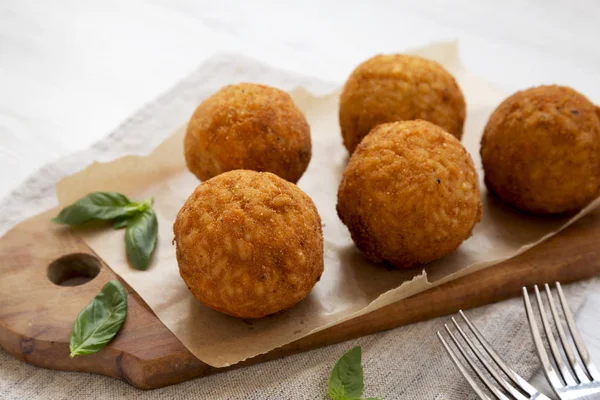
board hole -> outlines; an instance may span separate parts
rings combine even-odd
[[[101,266],[100,260],[96,257],[88,254],[80,253],[75,253],[61,257],[53,261],[48,267],[47,275],[49,280],[56,285],[69,287],[82,285],[92,280],[99,274]]]

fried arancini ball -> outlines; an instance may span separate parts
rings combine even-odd
[[[485,128],[481,143],[481,154],[487,186],[506,202],[521,210],[539,214],[551,214],[579,210],[600,194],[600,121],[598,109],[585,97],[571,88],[558,86],[540,86],[515,93],[500,104],[491,116]]]
[[[311,146],[310,129],[305,117],[287,93],[275,88],[257,84],[241,83],[224,87],[202,102],[194,112],[188,124],[184,142],[185,157],[188,169],[201,180],[207,180],[221,173],[236,169],[246,169],[271,172],[293,183],[298,181],[306,169],[311,158]]]
[[[466,110],[464,97],[455,79],[438,63],[421,57],[398,54],[396,55],[378,55],[360,64],[347,80],[340,98],[339,120],[344,144],[351,154],[361,141],[377,124],[397,121],[422,119],[433,123],[460,139],[462,134]]]
[[[245,170],[236,170],[224,173],[200,184],[186,201],[177,216],[174,226],[177,259],[181,276],[195,297],[207,306],[232,316],[243,318],[259,318],[291,307],[305,297],[320,278],[324,268],[321,219],[312,200],[295,185],[272,174]]]
[[[471,233],[474,226],[481,218],[481,201],[477,174],[472,159],[459,140],[434,124],[418,120],[382,124],[373,129],[363,140],[352,155],[344,173],[338,192],[337,212],[341,219],[348,228],[355,243],[368,259],[377,262],[385,262],[400,268],[407,268],[430,262],[454,251]]]

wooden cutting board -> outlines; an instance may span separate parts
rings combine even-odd
[[[114,377],[142,389],[157,388],[228,369],[211,367],[194,357],[158,319],[139,296],[125,283],[129,296],[129,311],[125,324],[113,341],[102,351],[93,355],[69,358],[69,338],[73,323],[78,313],[99,291],[108,280],[117,279],[113,271],[97,257],[89,247],[69,231],[49,221],[59,210],[54,209],[19,224],[0,239],[0,345],[16,358],[38,366],[59,370],[91,372]],[[522,286],[556,281],[569,282],[600,274],[600,211],[596,211],[554,237],[513,259],[427,291],[294,342],[236,365],[246,366],[335,343],[376,332],[486,304],[519,295]],[[65,286],[87,281],[79,286]]]

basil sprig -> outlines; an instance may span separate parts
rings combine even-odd
[[[328,384],[328,395],[333,400],[360,400],[364,389],[363,372],[361,364],[361,347],[357,346],[345,353],[338,361],[335,365],[331,373]],[[368,398],[362,400],[379,400],[375,398]]]
[[[76,356],[96,353],[105,347],[114,337],[123,325],[127,315],[127,293],[121,284],[115,280],[111,280],[105,284],[103,288],[96,296],[79,314],[74,325],[70,340],[70,357],[72,358]]]
[[[155,248],[158,234],[158,224],[156,214],[152,208],[153,201],[151,198],[140,202],[132,202],[123,194],[112,192],[92,192],[61,211],[52,221],[73,226],[81,225],[96,220],[111,221],[114,229],[126,228],[125,236],[127,256],[132,266],[137,269],[144,270],[148,268],[152,254]]]
[[[121,194],[112,192],[93,192],[84,197],[73,204],[63,209],[58,216],[53,219],[54,222],[71,225],[80,225],[93,220],[112,220],[129,216],[134,213],[141,207],[140,203],[133,203],[125,196]]]

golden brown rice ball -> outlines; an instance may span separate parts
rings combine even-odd
[[[311,158],[311,147],[310,128],[304,116],[287,93],[272,87],[248,83],[226,86],[202,102],[194,112],[188,124],[184,142],[185,157],[188,169],[201,180],[206,180],[224,172],[237,169],[246,169],[271,172],[293,183],[298,181],[307,167]]]
[[[571,88],[552,85],[536,87],[518,92],[506,99],[494,112],[487,123],[481,143],[481,154],[487,186],[506,202],[524,211],[541,214],[551,214],[579,210],[600,194],[600,122],[598,109],[585,97]]]
[[[438,63],[420,57],[398,54],[396,55],[378,55],[360,64],[352,73],[345,85],[340,99],[339,120],[345,147],[352,153],[361,140],[378,124],[397,121],[422,119],[434,123],[461,140],[466,110],[464,97],[455,79]]]
[[[383,124],[376,127],[365,137],[351,157],[339,188],[337,211],[342,221],[346,224],[357,247],[372,261],[389,263],[399,268],[407,268],[427,263],[452,252],[470,235],[474,226],[481,218],[481,204],[478,178],[472,159],[459,141],[439,127],[426,121],[417,120]]]
[[[246,318],[258,318],[287,309],[306,297],[323,272],[323,241],[320,217],[312,200],[296,186],[270,173],[262,173],[245,170],[237,170],[224,173],[200,184],[184,204],[177,216],[174,226],[177,259],[181,276],[195,297],[207,306],[235,317]]]

